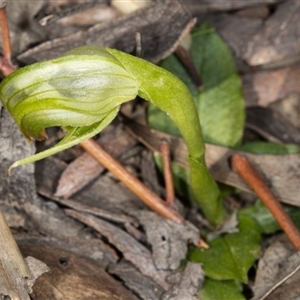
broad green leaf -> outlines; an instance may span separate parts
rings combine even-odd
[[[260,229],[263,234],[272,234],[280,230],[281,229],[277,222],[274,218],[270,212],[260,200],[258,200],[254,205],[248,208],[241,209],[238,213],[250,216],[254,219],[255,219],[260,228]],[[283,205],[285,210],[291,218],[297,227],[300,228],[300,211],[298,207],[291,206],[287,205]]]
[[[245,283],[248,281],[247,274],[249,269],[258,257],[260,249],[261,236],[260,235],[260,230],[253,218],[242,214],[238,215],[240,232],[232,234],[227,234],[216,239],[210,243],[210,248],[206,250],[197,248],[192,249],[188,255],[188,259],[195,262],[202,263],[206,276],[212,279],[221,280],[239,280]]]
[[[242,90],[241,81],[237,73],[232,56],[227,46],[218,35],[212,27],[204,25],[193,33],[193,41],[191,49],[191,53],[198,71],[202,79],[203,87],[197,102],[198,110],[202,126],[205,141],[221,145],[233,147],[237,145],[241,140],[243,132],[245,115],[245,105]]]
[[[291,145],[293,144],[287,145],[279,144],[267,142],[250,142],[252,143],[247,143],[238,147],[239,150],[255,154],[271,154],[275,155],[294,154],[299,154],[300,152],[300,147],[296,145]]]
[[[235,74],[234,74],[214,87],[208,88],[204,85],[203,91],[199,96],[198,107],[198,111],[201,122],[203,128],[203,132],[206,142],[225,146],[234,147],[240,142],[242,137],[244,124],[244,100],[241,91],[241,85],[240,78]]]
[[[203,287],[200,291],[199,294],[201,300],[244,300],[245,298],[242,293],[242,284],[237,281],[230,280],[224,281],[219,281],[211,279],[210,280],[209,278],[205,280]]]

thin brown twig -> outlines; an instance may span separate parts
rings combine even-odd
[[[231,161],[233,168],[247,183],[255,192],[272,214],[293,245],[296,250],[300,250],[300,233],[299,231],[280,203],[275,197],[271,191],[262,178],[249,161],[244,157],[238,154],[232,156]]]
[[[11,61],[11,45],[10,38],[9,29],[6,12],[6,6],[5,2],[2,1],[1,5],[0,6],[0,18],[2,35],[3,49],[3,56],[5,60],[10,63]]]
[[[0,56],[0,71],[3,75],[5,77],[9,75],[17,69],[13,67],[10,62],[7,61],[7,60]]]
[[[163,171],[165,183],[166,197],[166,201],[170,206],[174,205],[175,198],[174,189],[174,184],[173,179],[171,166],[170,151],[170,146],[168,142],[163,140],[161,144],[160,150],[161,150],[163,165]]]
[[[106,152],[92,139],[91,139],[81,142],[81,146],[91,155],[114,175],[119,179],[132,191],[148,206],[153,210],[165,217],[169,219],[182,224],[184,220],[180,214],[168,205],[154,193],[150,190],[140,181],[136,177],[131,174],[119,163]]]

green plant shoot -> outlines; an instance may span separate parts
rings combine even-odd
[[[2,81],[0,85],[0,95],[1,101],[14,119],[22,132],[28,139],[41,140],[46,137],[45,128],[56,126],[61,126],[68,134],[54,147],[45,151],[15,162],[11,168],[36,161],[68,148],[97,134],[114,119],[122,103],[133,100],[137,95],[149,101],[167,114],[176,124],[185,140],[189,153],[188,160],[190,167],[190,185],[196,199],[210,223],[216,225],[223,221],[225,214],[219,189],[206,167],[204,157],[205,148],[196,107],[191,94],[183,82],[167,71],[148,62],[125,53],[112,49],[93,46],[84,46],[73,50],[59,58],[27,66],[13,73]]]

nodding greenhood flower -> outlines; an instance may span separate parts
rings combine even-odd
[[[27,66],[16,71],[2,81],[0,85],[0,98],[3,105],[10,113],[27,139],[40,140],[46,138],[45,127],[60,126],[68,132],[62,141],[52,148],[42,152],[15,162],[11,168],[29,163],[46,157],[70,147],[97,134],[114,119],[122,103],[133,100],[137,95],[149,101],[168,114],[180,130],[188,148],[191,179],[191,188],[211,224],[219,224],[223,219],[225,214],[221,204],[220,194],[215,182],[207,170],[204,161],[204,152],[205,148],[196,107],[189,91],[185,84],[172,74],[161,68],[148,62],[125,53],[112,49],[93,46],[84,46],[73,50],[59,58]]]

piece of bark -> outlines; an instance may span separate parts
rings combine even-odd
[[[38,231],[55,235],[58,234],[64,236],[76,235],[83,226],[74,220],[65,216],[57,207],[52,207],[38,197],[36,192],[34,174],[34,164],[29,164],[15,169],[9,177],[7,171],[9,166],[17,160],[34,154],[35,148],[33,144],[29,144],[19,130],[16,124],[8,114],[6,110],[3,110],[0,119],[0,204],[2,201],[13,208],[16,208],[16,214],[21,214],[24,218],[24,229],[29,230]]]
[[[44,273],[49,271],[49,268],[43,263],[32,257],[28,257],[24,260],[6,222],[4,216],[0,209],[0,242],[1,246],[0,255],[0,295],[8,297],[12,299],[29,300],[30,298],[27,294],[32,292],[32,287],[36,279]]]
[[[244,73],[249,71],[249,66],[245,63],[243,59],[243,55],[246,50],[246,47],[251,37],[255,35],[261,29],[263,22],[261,19],[252,19],[226,14],[209,14],[207,15],[199,15],[197,24],[207,24],[211,25],[226,43],[230,49],[236,64],[237,68],[240,72]]]
[[[136,294],[142,299],[149,300],[155,300],[160,299],[164,291],[162,287],[149,278],[141,274],[132,264],[125,260],[121,260],[118,264],[113,264],[108,267],[108,272],[119,278],[123,281],[125,286],[126,286]]]
[[[131,210],[139,209],[143,209],[147,206],[125,187],[114,179],[108,173],[101,176],[89,185],[77,193],[72,196],[72,199],[86,206],[98,208],[112,215],[120,214],[121,215],[125,213],[130,214]],[[37,187],[38,192],[50,199],[56,200],[57,197],[53,196],[60,175],[66,166],[66,164],[59,160],[53,157],[49,157],[36,163]]]
[[[118,282],[106,273],[106,272],[90,261],[75,255],[69,252],[58,250],[54,248],[39,247],[26,245],[28,246],[21,246],[21,250],[24,255],[32,255],[45,261],[52,271],[39,278],[34,286],[31,298],[34,300],[47,300],[52,299],[59,300],[68,299],[77,300],[87,299],[96,300],[101,299],[106,300],[117,300],[121,299],[128,300],[138,300],[135,296]]]
[[[268,247],[260,260],[258,264],[257,273],[254,286],[253,285],[254,296],[251,300],[260,300],[264,299],[273,300],[298,299],[300,295],[299,283],[300,279],[300,272],[299,270],[294,274],[292,273],[299,268],[300,263],[299,252],[296,252],[285,236],[281,235]],[[291,278],[286,278],[292,274]],[[270,292],[270,296],[266,297]]]
[[[55,196],[67,198],[81,189],[93,180],[102,173],[105,169],[102,165],[97,162],[92,156],[87,153],[84,153],[68,165],[61,175],[58,184],[55,194]],[[106,151],[115,158],[117,158],[127,151],[137,143],[134,138],[128,134],[125,130],[120,127],[113,131],[115,132],[105,135],[109,137],[101,137],[98,142],[104,149]]]
[[[194,25],[194,21],[187,11],[181,5],[179,1],[169,0],[162,2],[158,2],[149,7],[139,10],[134,13],[129,15],[104,24],[98,24],[85,31],[80,31],[67,37],[57,39],[44,43],[25,52],[18,56],[18,59],[24,63],[30,63],[49,59],[57,57],[74,48],[83,45],[95,45],[116,48],[125,52],[134,53],[136,49],[136,32],[140,33],[142,40],[143,58],[153,62],[157,62],[164,58],[174,51],[181,40],[191,29]]]
[[[196,14],[206,12],[219,12],[230,11],[251,7],[259,6],[265,4],[273,4],[283,2],[287,0],[262,0],[258,1],[254,0],[238,0],[240,1],[232,0],[221,1],[219,0],[214,0],[208,1],[204,0],[200,0],[198,1],[185,1],[184,4],[189,10],[192,14]]]
[[[103,269],[106,269],[109,264],[115,264],[119,258],[115,250],[101,240],[93,237],[88,231],[87,233],[81,233],[81,236],[62,239],[58,239],[53,237],[37,236],[32,236],[28,234],[18,234],[14,236],[19,247],[29,246],[52,248],[59,250],[70,252],[81,257],[91,260],[96,264]]]
[[[111,244],[112,244],[123,254],[124,258],[130,262],[138,268],[142,274],[149,277],[167,291],[169,285],[166,281],[166,277],[170,274],[170,272],[158,270],[154,266],[150,251],[144,246],[138,242],[132,237],[128,234],[119,228],[105,221],[88,214],[82,213],[67,209],[65,210],[66,214],[73,217],[98,231],[108,239]]]
[[[202,268],[201,264],[197,263],[188,262],[183,272],[178,273],[176,274],[172,274],[169,278],[169,280],[172,280],[172,285],[169,291],[163,295],[162,300],[195,300],[199,299],[197,293],[201,288],[203,284],[204,280],[204,272]]]
[[[300,130],[300,94],[294,94],[274,103],[270,106],[273,110],[278,112],[285,116],[286,119],[294,126]]]
[[[297,61],[300,59],[299,51],[300,43],[298,37],[300,29],[300,2],[296,0],[290,0],[278,6],[276,11],[266,22],[263,29],[251,38],[247,46],[247,50],[243,56],[247,63],[252,66],[276,64],[284,64],[288,62]]]
[[[194,225],[187,221],[183,224],[179,224],[168,220],[150,211],[140,211],[135,214],[146,231],[147,241],[151,244],[153,261],[157,269],[162,270],[174,270],[178,268],[182,260],[186,258],[188,247],[188,242],[197,245],[200,238],[200,232]]]
[[[300,206],[299,197],[300,161],[300,154],[282,155],[256,155],[243,153],[243,156],[247,157],[261,172],[267,176],[267,180],[272,191],[281,202],[293,205]],[[173,160],[183,167],[188,168],[186,159],[188,153],[183,139],[179,138],[154,130],[147,126],[142,125],[126,120],[125,124],[132,133],[147,147],[153,151],[160,152],[160,145],[162,138],[170,143]],[[229,162],[231,156],[236,153],[241,153],[235,150],[224,147],[208,144],[206,144],[206,164],[214,178],[218,181],[241,189],[248,192],[253,193],[249,188],[231,169]]]
[[[105,219],[115,223],[118,223],[124,226],[129,233],[134,234],[136,238],[139,237],[138,239],[142,238],[140,233],[136,228],[140,225],[137,219],[131,216],[124,214],[120,213],[116,213],[97,207],[89,205],[84,204],[80,202],[70,199],[66,199],[57,197],[52,195],[49,191],[43,188],[40,188],[39,191],[40,194],[61,204],[81,212],[85,212]]]
[[[274,70],[265,71],[261,71],[253,73],[249,73],[242,76],[243,88],[244,95],[246,99],[246,104],[248,107],[253,106],[260,106],[264,107],[276,101],[284,98],[292,94],[300,93],[300,87],[299,83],[300,79],[300,64],[295,65],[291,66]]]
[[[275,111],[270,108],[254,107],[247,109],[246,126],[256,131],[268,140],[273,142],[291,144],[296,144],[300,145],[300,134],[299,129],[292,124],[278,112]]]

